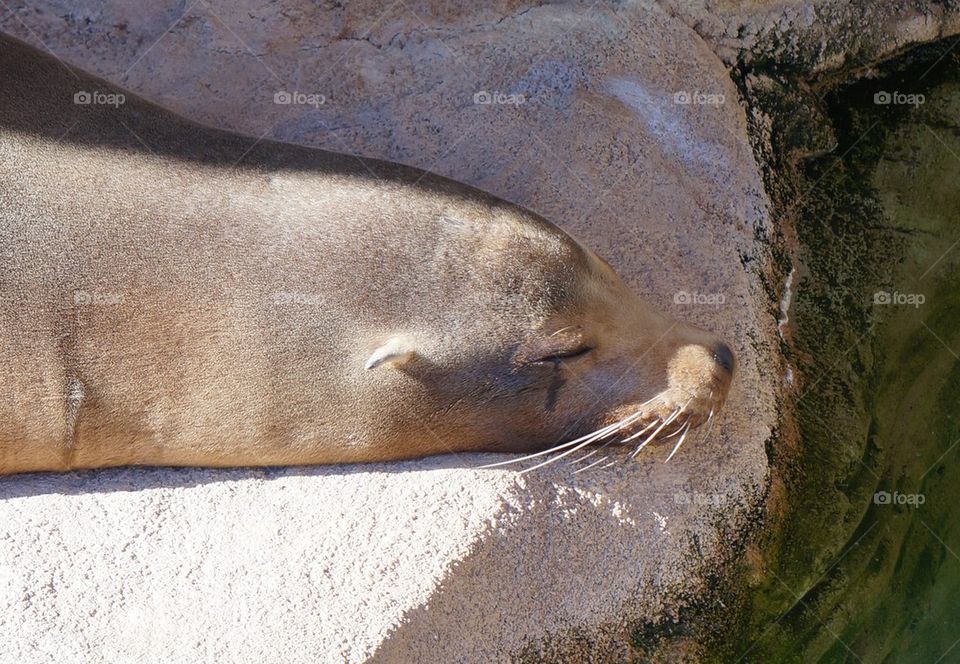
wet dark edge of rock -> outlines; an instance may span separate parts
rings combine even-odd
[[[916,379],[909,375],[891,384],[888,374],[918,342],[909,335],[892,329],[891,314],[870,304],[870,295],[896,286],[903,272],[912,240],[921,230],[889,217],[871,180],[892,136],[917,111],[914,105],[873,103],[878,90],[924,95],[950,81],[960,82],[960,58],[948,51],[953,39],[917,47],[871,68],[838,72],[805,81],[790,67],[780,71],[769,62],[740,67],[733,74],[749,107],[752,134],[780,235],[772,241],[775,272],[786,273],[795,266],[796,303],[791,317],[797,321],[782,348],[800,377],[795,400],[788,408],[779,439],[767,449],[774,477],[766,523],[751,540],[747,557],[726,588],[726,613],[706,612],[692,628],[705,648],[702,661],[918,661],[946,650],[957,636],[926,637],[928,648],[911,643],[911,632],[922,623],[907,608],[921,609],[935,587],[935,561],[943,561],[945,553],[929,546],[934,534],[908,525],[909,515],[873,501],[875,492],[892,492],[907,479],[894,473],[899,456],[910,452],[935,459],[957,438],[957,423],[948,409],[956,409],[960,372],[954,364],[948,382],[930,398],[943,420],[933,424],[926,449],[906,449],[914,440],[886,441],[876,412],[889,391]],[[958,329],[956,297],[949,292],[950,279],[945,277],[932,301],[942,303],[925,317],[935,329]],[[946,522],[953,500],[942,490],[941,518],[929,517],[931,526]],[[921,551],[904,564],[903,550],[919,540]],[[900,553],[892,573],[881,575],[885,558]],[[903,606],[896,618],[884,608],[892,603]]]

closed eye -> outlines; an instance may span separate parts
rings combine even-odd
[[[584,356],[593,350],[593,348],[588,346],[581,347],[555,352],[535,360],[536,363],[544,363],[553,362],[561,360],[568,360]]]

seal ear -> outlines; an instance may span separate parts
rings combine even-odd
[[[414,351],[410,342],[406,337],[398,336],[394,336],[389,339],[372,353],[363,366],[367,371],[383,364],[388,364],[394,367],[400,366],[410,360],[414,355]]]

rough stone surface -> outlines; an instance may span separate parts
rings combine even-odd
[[[721,58],[730,65],[777,65],[802,75],[816,74],[842,68],[869,73],[872,65],[914,46],[960,33],[960,7],[956,3],[931,0],[782,0],[770,2],[755,0],[663,0],[662,6],[696,30]]]
[[[533,209],[586,241],[647,298],[672,315],[716,330],[734,346],[741,364],[727,407],[706,441],[693,440],[667,465],[665,448],[652,449],[635,463],[575,475],[562,463],[520,478],[514,470],[478,470],[491,457],[454,456],[388,465],[271,470],[132,469],[79,474],[26,476],[0,479],[0,636],[8,657],[20,661],[160,661],[195,660],[447,662],[502,660],[544,642],[668,620],[703,594],[705,576],[733,554],[761,500],[768,477],[764,444],[772,434],[784,371],[776,354],[776,308],[763,286],[771,224],[739,97],[723,63],[694,29],[654,4],[578,4],[398,2],[313,3],[302,0],[231,3],[83,1],[8,3],[0,29],[48,49],[69,64],[89,70],[197,121],[238,131],[427,168]],[[275,104],[282,92],[308,103]],[[621,640],[592,657],[615,656]]]

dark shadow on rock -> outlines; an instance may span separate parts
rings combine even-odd
[[[135,491],[160,488],[182,488],[221,482],[236,482],[255,479],[268,481],[285,477],[316,477],[360,475],[374,473],[402,473],[459,468],[466,470],[476,469],[483,465],[510,458],[505,455],[465,454],[446,454],[421,459],[391,462],[310,466],[257,467],[247,468],[169,467],[128,467],[58,473],[49,472],[29,473],[0,477],[0,500],[11,498],[50,494],[73,495],[122,491]]]
[[[664,586],[654,588],[661,599],[678,592],[677,557],[689,552],[694,534],[684,529],[667,538],[658,528],[650,512],[651,507],[669,515],[679,510],[671,495],[673,482],[657,480],[654,460],[591,474],[572,475],[573,471],[526,477],[527,486],[517,492],[523,497],[523,507],[518,511],[506,500],[500,513],[493,516],[499,525],[478,536],[471,551],[452,566],[426,602],[407,611],[368,661],[380,663],[498,661],[506,656],[497,646],[515,639],[513,656],[547,642],[579,661],[617,661],[627,647],[630,622],[648,611],[638,603],[651,589],[640,588],[645,579]],[[584,627],[584,619],[599,629],[591,631],[586,653],[576,643],[557,645]]]

